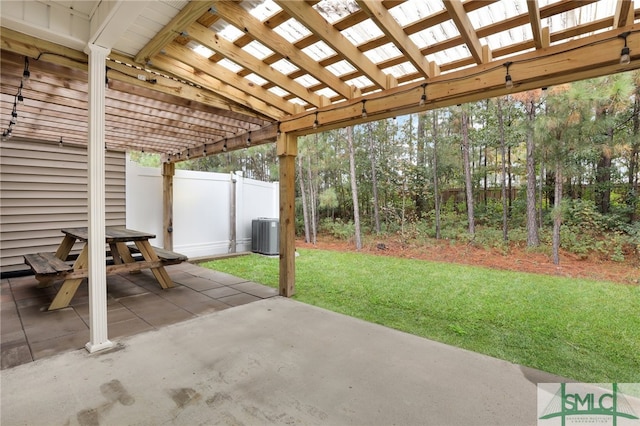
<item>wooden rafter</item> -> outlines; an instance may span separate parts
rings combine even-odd
[[[454,22],[462,38],[465,42],[470,52],[476,63],[480,64],[484,62],[482,52],[482,46],[474,28],[462,4],[461,0],[449,0],[444,2],[446,8],[451,18]]]
[[[211,6],[213,2],[209,1],[200,0],[198,1],[191,1],[148,43],[138,52],[134,59],[138,63],[145,63],[159,52],[167,44],[176,38],[186,27],[200,18]]]
[[[191,38],[206,47],[217,52],[219,54],[269,81],[283,89],[292,93],[306,102],[317,107],[321,105],[321,100],[319,96],[285,75],[268,66],[245,51],[201,25],[196,23],[188,27],[188,33]]]
[[[633,23],[634,18],[633,5],[633,0],[618,0],[616,5],[616,9],[614,17],[614,28],[619,28]]]
[[[271,64],[284,57],[303,71],[313,76],[347,99],[353,96],[354,90],[333,74],[313,60],[296,46],[291,44],[283,37],[273,31],[267,24],[273,25],[280,20],[273,22],[262,23],[233,2],[217,1],[214,7],[217,14],[228,22],[239,28],[246,29],[246,35],[234,42],[238,47],[242,47],[255,38],[276,53],[265,59],[265,64]],[[296,79],[299,75],[291,76]]]
[[[245,102],[250,104],[258,111],[275,118],[281,116],[283,111],[289,113],[295,111],[294,105],[254,84],[250,81],[241,77],[227,69],[195,53],[189,49],[174,42],[165,46],[163,55],[159,55],[154,58],[158,67],[191,80],[215,92],[220,93],[236,102]],[[181,62],[192,69],[185,68],[176,62]],[[170,57],[174,61],[167,61]]]
[[[541,24],[540,11],[537,0],[527,0],[527,6],[530,24],[533,36],[534,43],[536,48],[540,49],[546,46],[544,46]]]
[[[358,0],[358,3],[363,11],[368,15],[394,44],[425,78],[431,77],[431,73],[428,62],[418,48],[384,7],[378,2],[374,0]]]
[[[278,5],[294,18],[303,23],[312,32],[326,43],[344,59],[348,61],[377,86],[383,89],[395,86],[395,81],[389,81],[388,76],[383,72],[338,31],[332,26],[314,9],[304,1],[296,2],[277,0]]]

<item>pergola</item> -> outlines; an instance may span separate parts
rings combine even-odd
[[[5,138],[12,136],[87,146],[89,155],[89,191],[91,340],[86,347],[91,351],[111,346],[106,334],[104,227],[104,148],[160,153],[163,161],[165,248],[171,249],[172,179],[176,162],[275,141],[280,168],[280,295],[292,296],[295,282],[295,160],[298,136],[336,128],[640,68],[640,27],[634,24],[640,17],[640,5],[630,0],[444,0],[242,0],[163,0],[151,1],[103,0],[41,0],[37,1],[1,1],[2,74],[0,121]]]

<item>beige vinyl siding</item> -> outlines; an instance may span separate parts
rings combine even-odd
[[[26,269],[22,258],[24,254],[55,250],[62,239],[61,229],[67,227],[87,226],[87,153],[85,148],[13,138],[1,142],[0,147],[0,271],[4,273]],[[105,197],[107,226],[125,226],[126,217],[125,206],[126,197],[125,154],[121,152],[107,151],[105,164],[106,168]]]

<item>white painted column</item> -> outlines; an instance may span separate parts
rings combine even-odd
[[[88,76],[88,199],[89,251],[88,265],[90,340],[85,347],[90,353],[112,347],[113,343],[108,340],[107,313],[105,232],[105,88],[106,57],[111,50],[94,44],[88,44],[86,50],[89,59]]]

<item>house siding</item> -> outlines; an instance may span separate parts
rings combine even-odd
[[[61,228],[87,226],[88,215],[87,168],[87,152],[85,147],[69,146],[15,138],[4,140],[0,145],[0,272],[4,273],[27,269],[22,256],[28,253],[55,251],[62,238]],[[124,152],[107,151],[105,162],[105,179],[106,226],[125,226],[126,218],[126,160]]]

